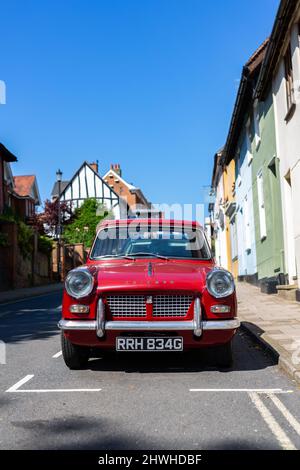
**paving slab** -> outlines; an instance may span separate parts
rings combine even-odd
[[[300,385],[300,304],[295,301],[291,301],[284,299],[277,294],[270,295],[261,293],[260,289],[255,286],[241,282],[237,284],[238,308],[238,314],[241,321],[241,328],[248,333],[258,342],[266,348],[270,350],[272,354],[278,358],[278,365],[284,370]]]

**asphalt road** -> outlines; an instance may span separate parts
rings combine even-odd
[[[156,353],[152,354],[134,353],[112,354],[90,361],[88,367],[81,371],[69,371],[64,364],[60,351],[59,332],[56,325],[60,315],[61,294],[56,293],[0,306],[0,339],[6,343],[6,365],[0,365],[0,449],[191,449],[300,449],[300,391],[293,382],[278,369],[272,358],[241,332],[235,338],[235,364],[230,370],[215,369],[209,355]]]

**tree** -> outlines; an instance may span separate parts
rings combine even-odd
[[[44,212],[35,214],[33,222],[34,227],[42,234],[44,233],[48,234],[52,236],[56,233],[56,229],[58,225],[58,213],[59,203],[57,199],[54,201],[46,200],[44,204]],[[72,208],[70,203],[64,202],[60,202],[61,214],[61,223],[63,224],[67,222],[71,218],[72,214]]]
[[[75,210],[74,216],[71,223],[64,227],[63,236],[64,241],[71,244],[78,243],[84,243],[87,247],[91,247],[96,233],[96,228],[100,221],[107,217],[109,213],[103,204],[99,204],[95,198],[90,198],[85,200],[83,204],[79,208]]]

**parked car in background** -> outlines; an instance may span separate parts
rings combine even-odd
[[[86,265],[70,271],[65,281],[62,311],[62,318],[60,322],[63,357],[67,366],[72,369],[84,368],[95,350],[112,350],[126,353],[137,351],[184,351],[192,349],[214,348],[217,365],[228,367],[232,362],[232,339],[239,325],[234,280],[229,272],[216,266],[201,226],[195,222],[158,219],[105,220],[100,226]]]

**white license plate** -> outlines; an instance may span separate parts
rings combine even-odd
[[[183,337],[116,337],[116,350],[119,351],[183,351]]]

